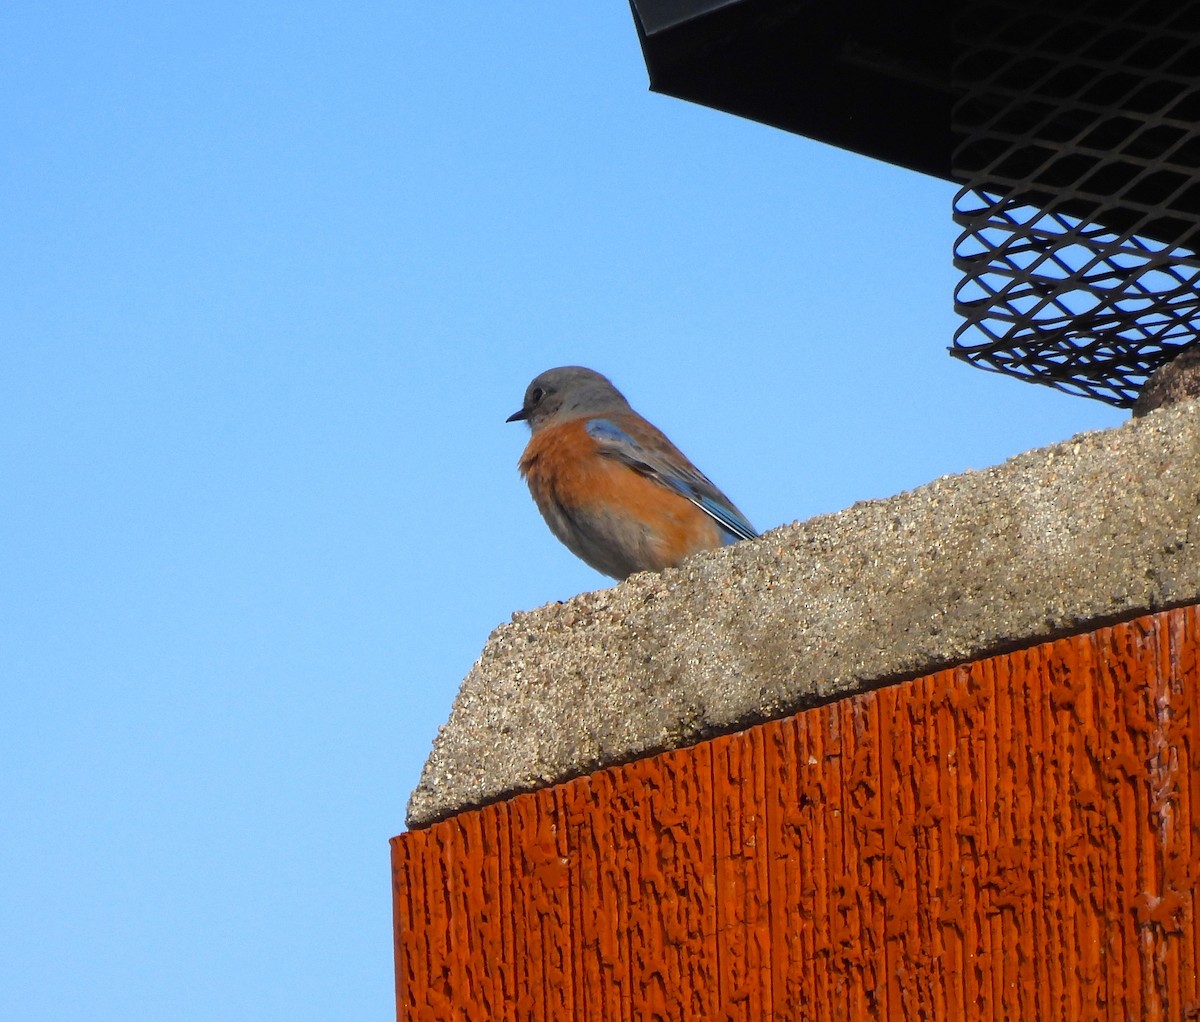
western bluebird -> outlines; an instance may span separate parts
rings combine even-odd
[[[547,370],[529,383],[521,409],[505,421],[527,420],[532,434],[518,466],[544,519],[555,536],[584,561],[601,572],[621,580],[634,573],[677,565],[690,554],[758,536],[742,512],[654,426],[636,413],[606,377],[585,367],[571,366]]]

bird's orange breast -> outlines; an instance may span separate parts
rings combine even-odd
[[[676,564],[695,551],[721,546],[722,535],[715,522],[688,499],[616,459],[601,454],[596,440],[586,432],[583,419],[545,428],[531,437],[518,465],[542,514],[553,527],[552,515],[563,512],[575,521],[593,523],[597,533],[606,533],[610,542],[628,545],[638,542],[644,551],[635,559],[639,570],[655,570]]]

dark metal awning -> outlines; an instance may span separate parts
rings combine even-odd
[[[964,277],[955,293],[955,308],[964,319],[950,352],[971,364],[1122,406],[1131,405],[1147,376],[1200,336],[1200,3],[1169,0],[747,0],[630,0],[653,89],[961,184],[953,215],[962,230],[953,256]]]
[[[904,3],[867,0],[816,3],[809,0],[630,0],[653,91],[695,102],[936,176],[949,178],[951,167],[949,30],[943,3],[931,0]]]

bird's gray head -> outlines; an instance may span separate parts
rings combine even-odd
[[[551,369],[537,376],[526,389],[521,409],[509,417],[506,421],[527,421],[532,431],[536,432],[545,426],[606,413],[631,410],[628,402],[606,377],[590,369],[578,365]]]

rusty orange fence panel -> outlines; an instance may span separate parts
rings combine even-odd
[[[899,683],[694,746],[605,770],[393,838],[398,1018],[407,1022],[688,1020],[1031,1019],[1200,1019],[1197,882],[1200,878],[1200,610],[1189,606]]]

